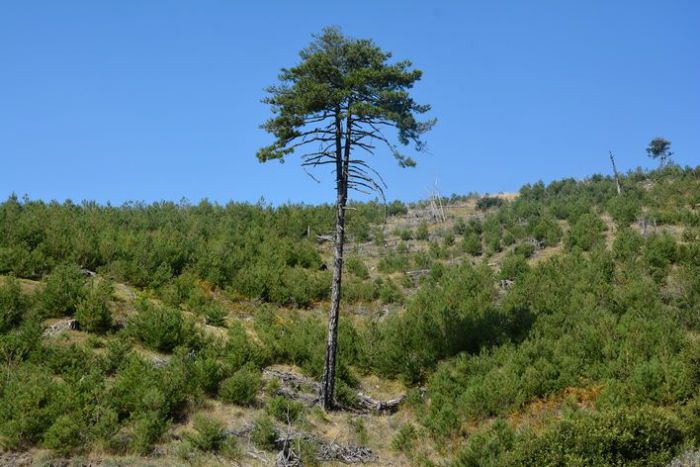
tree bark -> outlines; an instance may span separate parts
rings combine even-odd
[[[321,400],[325,410],[331,410],[335,407],[334,400],[335,379],[336,371],[337,337],[341,293],[344,241],[345,210],[347,201],[348,185],[348,169],[350,150],[351,120],[348,114],[346,125],[346,136],[344,154],[342,140],[342,124],[340,110],[336,109],[336,179],[337,196],[336,207],[336,226],[334,250],[334,262],[331,295],[331,306],[329,314],[326,351],[324,363],[324,368],[321,386]]]

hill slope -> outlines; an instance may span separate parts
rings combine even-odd
[[[603,176],[524,186],[517,195],[443,198],[441,213],[426,203],[356,204],[351,206],[340,336],[339,411],[326,415],[315,404],[315,385],[322,366],[331,248],[324,235],[332,230],[333,211],[330,206],[196,205],[165,203],[116,207],[35,202],[12,197],[0,205],[0,352],[3,377],[0,386],[0,464],[72,458],[76,462],[157,465],[266,465],[280,455],[301,456],[306,464],[360,461],[381,465],[546,465],[550,464],[661,465],[700,443],[700,170],[670,166],[658,171],[628,173],[619,197],[612,180]],[[369,401],[392,401],[392,410],[375,411]]]

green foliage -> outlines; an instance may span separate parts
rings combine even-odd
[[[670,150],[671,142],[661,137],[657,137],[651,140],[646,150],[648,156],[654,159],[658,159],[660,161],[660,165],[663,166],[667,161],[673,153]]]
[[[499,274],[499,279],[510,280],[515,280],[528,272],[530,268],[529,267],[527,261],[523,256],[516,254],[508,254],[503,260]]]
[[[581,411],[568,418],[556,423],[540,435],[524,437],[516,442],[513,450],[504,455],[504,465],[622,465],[631,466],[662,465],[671,460],[683,441],[683,433],[677,420],[658,409],[643,408],[627,411],[619,410],[601,414]]]
[[[381,257],[381,258],[378,264],[378,270],[384,273],[388,273],[407,270],[410,266],[410,257],[408,254],[397,251],[391,251]]]
[[[496,207],[501,207],[504,203],[504,199],[497,197],[493,197],[485,196],[478,199],[476,205],[477,209],[484,211]]]
[[[250,437],[255,446],[263,450],[274,451],[277,437],[277,431],[273,421],[267,416],[261,416],[254,421]]]
[[[425,374],[438,360],[465,350],[476,350],[480,344],[496,338],[499,332],[495,326],[499,319],[490,304],[494,291],[492,273],[486,268],[476,269],[465,264],[442,275],[439,282],[429,283],[420,289],[417,295],[404,313],[389,316],[377,330],[380,337],[373,364],[383,372],[392,375],[400,375],[410,381],[419,381]]]
[[[392,441],[392,448],[396,450],[405,453],[410,458],[412,453],[417,434],[415,427],[411,423],[407,423],[402,426],[397,434]]]
[[[628,226],[633,222],[635,222],[641,213],[641,208],[642,204],[640,198],[640,194],[635,192],[626,192],[621,196],[617,196],[610,199],[607,203],[607,209],[611,216],[618,226],[623,228]]]
[[[69,398],[68,389],[65,385],[53,381],[45,372],[33,367],[24,367],[17,371],[11,373],[7,381],[2,384],[0,395],[0,431],[2,446],[11,449],[26,449],[43,438],[45,433],[54,423],[58,418],[72,408],[68,403]]]
[[[482,253],[482,243],[480,238],[478,234],[474,233],[470,233],[464,235],[462,242],[462,249],[467,253],[473,256],[480,256]]]
[[[84,296],[78,303],[75,316],[76,320],[79,324],[80,328],[90,332],[103,333],[110,329],[112,325],[112,315],[109,306],[109,302],[111,298],[113,289],[111,284],[107,281],[99,281],[101,282],[91,284],[87,289]]]
[[[82,427],[76,420],[74,416],[62,415],[56,419],[56,420],[46,432],[44,436],[44,446],[56,452],[57,454],[65,456],[82,446],[85,440],[82,431]]]
[[[195,449],[202,451],[219,453],[224,447],[227,440],[227,436],[225,432],[225,425],[221,422],[212,418],[201,415],[196,415],[193,420],[193,426],[194,432],[186,433],[185,438]]]
[[[261,386],[261,376],[259,370],[255,369],[250,366],[245,366],[238,370],[230,377],[222,381],[219,390],[219,396],[223,401],[233,403],[240,405],[252,405],[255,403],[257,394]]]
[[[624,195],[618,197],[613,179],[598,175],[582,181],[566,180],[523,187],[519,198],[482,213],[483,219],[456,220],[455,234],[477,239],[483,255],[508,247],[508,251],[476,266],[452,264],[465,258],[437,230],[432,243],[403,243],[385,255],[381,270],[369,276],[363,256],[348,257],[342,298],[348,303],[361,303],[352,319],[340,319],[336,399],[351,407],[357,402],[357,374],[398,377],[408,383],[410,423],[400,429],[391,446],[420,464],[420,442],[433,443],[457,465],[665,465],[671,457],[700,441],[700,359],[696,335],[700,328],[700,252],[696,206],[700,201],[700,171],[669,165],[655,172],[635,171],[624,176]],[[331,274],[321,270],[315,233],[328,233],[335,213],[330,206],[196,205],[164,203],[118,207],[33,202],[11,198],[0,205],[0,274],[0,317],[0,443],[5,450],[50,449],[57,455],[151,453],[171,427],[184,423],[206,397],[252,405],[260,391],[260,369],[272,364],[296,365],[310,378],[319,378],[323,367],[325,324],[322,312],[275,307],[265,302],[305,308],[326,299]],[[181,446],[188,463],[207,462],[209,452],[232,459],[240,456],[232,437],[222,437],[222,425],[196,417]],[[301,419],[302,407],[268,389],[267,415],[256,423],[255,442],[275,451],[275,424]],[[138,288],[140,296],[160,299],[138,302],[123,331],[109,324],[109,310],[130,306],[111,296],[106,276]],[[390,206],[357,202],[348,218],[357,238],[380,227]],[[103,335],[58,334],[43,338],[45,317],[75,315],[81,331],[108,332]],[[223,300],[251,313],[252,326],[233,314],[225,319],[229,328],[215,333],[184,317],[195,313],[197,323],[224,324]],[[352,417],[348,424],[357,443],[371,435],[363,417]],[[409,269],[430,269],[419,281],[384,275]],[[527,254],[559,243],[563,234],[566,249],[549,250],[528,263]],[[615,222],[606,248],[602,218],[607,212]],[[45,274],[46,284],[35,285],[14,276],[39,278]],[[99,271],[98,279],[86,279],[78,267]],[[649,221],[644,235],[634,221],[642,215]],[[294,446],[313,458],[312,443]],[[144,354],[141,345],[170,355]],[[515,280],[508,287],[498,288],[498,279]],[[36,289],[33,295],[22,294],[23,287]],[[381,303],[405,304],[384,309]],[[459,452],[448,452],[459,441]]]
[[[226,322],[227,311],[224,306],[219,303],[212,302],[203,306],[200,311],[204,316],[207,324],[215,326],[224,327]]]
[[[338,28],[325,28],[300,55],[301,61],[298,65],[283,70],[280,76],[281,85],[268,88],[268,97],[263,100],[272,107],[276,115],[264,123],[263,128],[277,138],[274,143],[258,151],[257,157],[262,162],[283,158],[309,141],[296,141],[310,130],[320,137],[334,134],[334,124],[346,120],[357,129],[361,128],[368,133],[367,139],[380,143],[385,141],[383,136],[372,131],[372,125],[380,123],[397,128],[399,142],[404,145],[414,142],[419,150],[424,146],[419,137],[433,126],[434,121],[419,122],[417,116],[430,110],[430,106],[417,104],[410,96],[408,91],[421,77],[421,71],[410,69],[411,63],[407,61],[388,63],[391,54],[383,51],[370,40],[355,39],[344,36]],[[372,189],[371,172],[365,171],[366,167],[353,161],[356,167],[350,179],[354,184],[363,183]],[[334,155],[313,153],[303,155],[303,160],[311,165],[314,161],[333,160]],[[415,165],[414,161],[400,153],[392,145],[392,153],[402,167]],[[340,109],[348,109],[348,115],[342,114]],[[359,144],[351,140],[349,148]]]
[[[678,260],[678,250],[677,243],[673,237],[667,234],[653,235],[648,238],[646,243],[646,247],[644,251],[644,259],[650,271],[651,276],[658,282],[662,280],[667,276],[670,266]]]
[[[18,325],[28,309],[28,300],[22,295],[20,283],[16,278],[11,276],[6,278],[0,287],[0,334],[5,332]]]
[[[427,222],[423,221],[417,226],[415,233],[415,238],[418,240],[423,240],[427,241],[429,238],[429,231],[428,227]]]
[[[42,293],[41,298],[44,316],[49,317],[60,317],[73,314],[76,310],[78,305],[85,295],[86,291],[85,286],[85,280],[79,269],[75,265],[66,264],[56,267],[52,273],[46,278],[45,287]]]
[[[282,396],[274,396],[268,401],[266,409],[269,415],[270,415],[281,422],[286,423],[291,423],[297,421],[303,413],[303,404],[297,401],[294,401]]]
[[[346,270],[360,279],[369,279],[369,271],[367,267],[359,257],[353,256],[348,258],[344,263]]]
[[[603,240],[603,232],[607,229],[602,220],[596,215],[591,213],[587,213],[582,215],[572,227],[566,240],[566,245],[569,250],[577,247],[585,251],[589,251],[595,246],[600,244]]]
[[[161,352],[172,352],[177,346],[184,345],[191,337],[191,325],[187,324],[180,310],[164,305],[158,305],[144,300],[138,303],[139,312],[128,321],[128,328],[131,334],[148,347]]]

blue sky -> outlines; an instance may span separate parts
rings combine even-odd
[[[117,1],[1,1],[0,6],[0,197],[15,193],[37,199],[111,202],[173,200],[258,201],[315,203],[333,201],[333,185],[311,181],[292,156],[286,164],[258,164],[254,152],[272,139],[258,127],[270,114],[260,101],[266,86],[274,83],[280,67],[295,65],[299,52],[324,25],[339,25],[347,35],[372,39],[399,59],[411,59],[425,74],[414,90],[418,101],[431,104],[439,125],[427,136],[430,154],[418,155],[416,169],[399,169],[388,154],[379,154],[376,163],[389,185],[388,199],[422,199],[436,180],[442,193],[516,191],[523,183],[609,172],[608,149],[614,150],[621,170],[655,165],[644,155],[648,140],[659,135],[671,140],[679,164],[700,164],[700,1],[462,2],[356,1],[351,2]]]

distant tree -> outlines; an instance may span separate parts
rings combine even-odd
[[[334,262],[326,352],[322,384],[322,399],[325,410],[333,407],[337,343],[338,318],[341,290],[346,207],[349,189],[364,192],[377,192],[382,196],[385,185],[379,173],[355,154],[359,150],[373,156],[378,146],[386,146],[402,168],[414,166],[415,162],[400,152],[384,130],[396,131],[399,144],[404,145],[414,142],[417,152],[425,148],[420,136],[434,125],[435,120],[419,121],[416,116],[430,110],[430,106],[416,104],[408,91],[422,76],[421,70],[412,70],[410,61],[388,62],[392,55],[382,50],[371,40],[348,38],[337,28],[324,28],[300,54],[301,62],[293,68],[281,70],[280,83],[267,89],[268,95],[263,101],[271,106],[274,116],[261,126],[276,138],[273,144],[259,150],[257,157],[262,162],[276,159],[284,162],[284,157],[302,148],[301,161],[305,170],[329,164],[335,175],[336,201],[336,222]]]
[[[671,142],[661,137],[658,137],[651,140],[646,150],[649,157],[660,160],[660,166],[664,166],[668,160],[673,154],[670,150]]]

